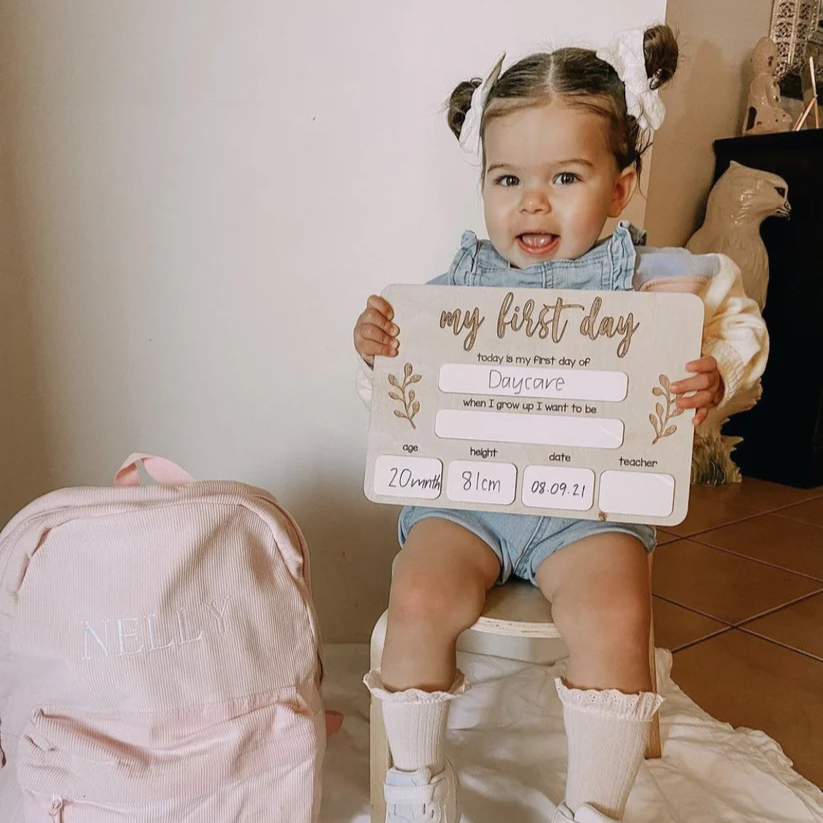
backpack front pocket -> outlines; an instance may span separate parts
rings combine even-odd
[[[26,799],[26,821],[53,821],[64,823],[200,823],[204,820],[229,823],[264,819],[272,823],[299,823],[313,819],[324,741],[324,717],[321,707],[303,698],[297,689],[290,688],[221,703],[159,713],[98,712],[51,706],[37,708],[19,742],[17,776]]]

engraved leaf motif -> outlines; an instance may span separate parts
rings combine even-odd
[[[665,397],[665,405],[659,401],[655,403],[656,416],[648,415],[656,435],[652,445],[656,444],[660,440],[673,434],[677,429],[677,425],[668,425],[671,419],[682,414],[683,410],[678,408],[676,398],[671,395],[669,378],[663,374],[659,374],[659,381],[665,392],[656,387],[652,389],[653,395],[657,397]]]
[[[414,374],[414,367],[412,363],[404,363],[402,383],[392,374],[388,375],[389,383],[399,391],[395,392],[390,391],[389,395],[391,399],[402,404],[403,410],[394,410],[394,416],[407,420],[413,429],[417,428],[412,419],[420,408],[420,403],[416,399],[415,391],[408,388],[410,384],[419,382],[423,376]]]

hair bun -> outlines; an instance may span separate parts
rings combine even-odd
[[[482,81],[479,77],[459,83],[451,94],[448,102],[447,119],[449,127],[459,140],[466,116],[471,106],[474,90],[481,85]]]
[[[667,25],[656,25],[644,31],[644,53],[647,75],[651,81],[650,85],[652,89],[656,89],[670,81],[675,73],[678,65],[679,49],[674,31]]]

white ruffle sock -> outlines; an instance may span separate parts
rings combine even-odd
[[[418,689],[393,692],[386,689],[378,670],[373,670],[364,677],[364,682],[373,696],[381,701],[387,738],[394,767],[403,771],[411,772],[421,768],[428,768],[434,776],[443,771],[445,764],[444,746],[450,702],[469,689],[463,673],[459,672],[449,691],[429,692]]]
[[[664,699],[655,693],[625,694],[616,690],[581,690],[568,688],[559,677],[555,682],[562,705],[568,745],[568,768],[565,802],[558,809],[553,821],[574,821],[578,823],[608,823],[622,820],[628,797],[644,758],[651,722]]]

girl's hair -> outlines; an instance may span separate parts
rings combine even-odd
[[[624,86],[613,66],[597,57],[595,51],[579,48],[562,48],[550,53],[537,53],[524,58],[506,70],[491,88],[481,120],[481,137],[490,120],[517,110],[541,104],[560,97],[569,105],[586,109],[603,116],[607,121],[610,148],[621,170],[634,164],[640,174],[643,155],[651,143],[649,137],[643,134],[636,118],[628,114]],[[647,75],[652,89],[659,88],[671,79],[677,68],[679,52],[675,33],[666,25],[656,25],[644,31],[644,52]],[[471,105],[472,94],[482,81],[476,78],[459,83],[449,98],[447,118],[450,129],[459,138],[466,115]]]

